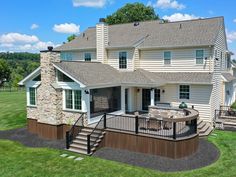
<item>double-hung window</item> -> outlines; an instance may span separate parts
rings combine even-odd
[[[204,62],[204,50],[196,50],[196,64],[203,64]]]
[[[190,99],[190,86],[188,85],[180,85],[179,88],[179,99]]]
[[[36,88],[32,87],[30,87],[29,90],[29,105],[32,106],[36,106]]]
[[[164,64],[166,65],[170,65],[171,63],[171,52],[169,51],[165,51],[164,54]]]
[[[84,56],[84,60],[87,61],[91,61],[91,53],[85,53]]]
[[[73,57],[72,58],[72,53],[68,52],[61,52],[61,55],[60,53],[61,60],[67,61],[71,61]]]
[[[119,69],[126,69],[127,67],[127,52],[119,52]]]
[[[65,90],[65,109],[76,110],[81,110],[81,90]]]

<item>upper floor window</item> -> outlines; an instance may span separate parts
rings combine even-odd
[[[119,52],[119,68],[122,69],[126,69],[127,67],[127,52]]]
[[[180,85],[179,88],[179,99],[190,99],[190,86],[188,85]]]
[[[85,53],[84,56],[84,60],[87,61],[91,61],[91,53]]]
[[[203,64],[204,62],[204,50],[196,50],[196,64]]]
[[[68,52],[61,52],[60,56],[61,58],[61,60],[70,61],[72,60],[72,53]]]
[[[74,81],[63,73],[58,70],[57,71],[57,81],[62,82],[74,82]]]
[[[164,54],[164,64],[168,64],[166,65],[171,64],[171,52],[169,51],[165,51]]]
[[[65,90],[65,100],[64,98],[65,104],[65,109],[76,110],[81,110],[81,90]]]
[[[31,106],[35,106],[36,104],[36,88],[32,87],[30,87],[29,90],[29,105]]]

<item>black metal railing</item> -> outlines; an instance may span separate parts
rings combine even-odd
[[[85,113],[82,113],[78,119],[76,121],[69,131],[66,132],[66,148],[69,149],[69,147],[75,137],[81,130],[84,127],[83,122],[83,118]]]
[[[225,109],[215,110],[215,121],[217,121],[219,119],[236,119],[236,110],[234,110],[229,107],[229,109]]]
[[[108,129],[127,132],[131,132],[137,134],[143,134],[157,136],[174,139],[192,135],[197,133],[197,125],[198,113],[192,117],[188,111],[186,111],[187,113],[186,118],[175,119],[173,118],[149,117],[135,116],[117,115],[107,114],[106,121],[106,128]]]
[[[106,112],[101,118],[94,128],[93,129],[91,133],[87,135],[87,154],[90,154],[91,152],[91,147],[94,147],[94,145],[97,141],[99,138],[100,134],[95,133],[95,131],[99,130],[97,131],[101,131],[104,130],[106,126]],[[91,136],[92,138],[96,138],[92,141],[91,140]]]

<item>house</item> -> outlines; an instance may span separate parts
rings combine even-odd
[[[113,25],[107,25],[102,18],[95,27],[90,27],[73,40],[54,49],[50,47],[45,51],[41,51],[41,66],[19,83],[27,87],[27,114],[29,130],[45,137],[52,138],[61,138],[65,136],[65,125],[71,125],[83,114],[83,125],[89,126],[99,122],[104,113],[110,113],[116,115],[120,115],[137,111],[148,111],[151,107],[160,106],[178,107],[184,101],[189,108],[193,108],[198,111],[201,122],[207,125],[204,131],[210,132],[214,117],[214,112],[222,104],[230,105],[235,99],[235,76],[233,72],[226,40],[224,21],[223,17],[171,22],[164,22],[160,20]]]

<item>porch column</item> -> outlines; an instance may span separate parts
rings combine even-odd
[[[125,112],[125,87],[121,86],[121,109],[124,114]]]
[[[155,89],[151,89],[151,93],[150,91],[151,97],[151,101],[150,105],[153,106],[155,105]]]

